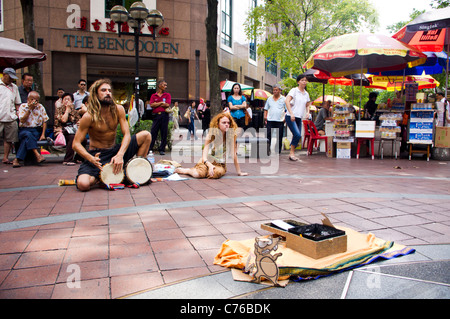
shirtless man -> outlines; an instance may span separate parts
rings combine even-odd
[[[125,111],[123,106],[115,104],[112,95],[112,89],[110,80],[106,79],[102,79],[95,82],[91,87],[89,91],[90,95],[87,107],[87,111],[83,116],[79,123],[79,128],[75,136],[73,143],[73,149],[87,161],[81,163],[76,181],[77,188],[81,191],[89,191],[92,186],[98,182],[99,175],[103,165],[111,162],[114,166],[113,170],[115,174],[119,173],[123,168],[124,164],[135,155],[143,157],[147,155],[151,141],[151,134],[147,131],[142,131],[132,136],[130,135],[129,126],[126,120]],[[115,144],[116,134],[118,123],[120,125],[123,136],[122,144]],[[89,150],[86,150],[81,144],[87,134],[89,134],[90,142]]]

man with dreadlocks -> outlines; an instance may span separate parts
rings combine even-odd
[[[97,183],[102,166],[108,163],[112,163],[114,167],[113,171],[115,175],[122,170],[125,163],[135,155],[144,157],[147,155],[151,140],[151,134],[147,131],[142,131],[132,136],[130,135],[129,126],[126,119],[125,111],[122,105],[116,104],[112,96],[112,85],[110,79],[99,79],[89,88],[89,99],[87,103],[87,111],[83,116],[79,123],[79,128],[75,136],[73,143],[73,149],[81,156],[85,159],[79,169],[76,181],[77,188],[81,191],[89,191],[93,185]],[[123,139],[121,144],[115,144],[117,127],[120,123]],[[89,150],[86,150],[81,144],[87,134],[89,134],[90,141]]]

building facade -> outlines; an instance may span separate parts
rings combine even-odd
[[[118,26],[109,17],[109,11],[115,4],[121,4],[128,8],[134,1],[126,0],[34,0],[34,7],[37,48],[47,54],[47,59],[41,65],[45,95],[50,105],[58,88],[62,88],[67,92],[76,92],[78,79],[86,79],[89,85],[99,78],[109,77],[114,83],[115,97],[120,103],[125,103],[134,91],[135,60],[134,37],[129,35],[118,36]],[[200,98],[209,99],[209,83],[206,56],[206,32],[205,21],[207,14],[206,0],[143,0],[148,9],[158,9],[164,17],[164,24],[156,30],[157,36],[155,40],[149,36],[151,31],[145,25],[140,38],[139,53],[140,99],[147,100],[154,91],[156,80],[165,79],[173,99],[183,103]],[[258,4],[258,0],[219,0],[218,15],[218,54],[221,80],[230,80],[251,85],[257,88],[270,89],[272,85],[279,81],[279,71],[273,73],[273,66],[268,65],[264,58],[256,55],[257,40],[249,41],[245,36],[243,26],[248,10]],[[20,40],[24,38],[21,5],[19,0],[1,1],[0,36]]]

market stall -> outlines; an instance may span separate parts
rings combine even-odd
[[[394,71],[403,72],[402,79],[388,80],[374,88],[403,92],[404,88],[408,89],[408,83],[414,88],[432,88],[440,85],[434,79],[424,74],[413,75],[405,78],[407,68],[416,68],[413,73],[426,70],[418,67],[425,63],[437,70],[442,66],[443,54],[424,54],[418,49],[389,37],[373,34],[351,34],[328,39],[314,52],[304,65],[305,68],[314,68],[335,77],[356,73],[359,69],[362,77],[365,73],[379,74],[381,72]],[[392,142],[392,155],[397,155],[401,142],[407,142],[411,131],[409,122],[411,105],[425,99],[421,96],[417,97],[415,93],[407,92],[406,97],[407,102],[400,97],[400,101],[389,101],[384,105],[380,105],[378,111],[378,126],[374,132],[374,138],[378,143],[375,148],[379,153],[383,151],[383,155],[388,155],[384,147],[385,142]],[[328,127],[332,126],[334,135],[338,131],[341,138],[355,136],[354,129],[348,118],[342,118],[342,106],[338,106],[340,110],[335,116],[339,123],[327,123]],[[348,149],[348,144],[337,142],[337,146]],[[336,153],[349,153],[337,150]],[[361,89],[360,91],[360,108],[361,104]],[[343,124],[348,126],[342,129]],[[362,119],[360,114],[357,119]],[[354,126],[359,126],[357,121]]]

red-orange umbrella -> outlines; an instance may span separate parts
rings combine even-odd
[[[446,29],[442,29],[426,31],[416,31],[418,32],[411,31],[407,31],[407,26],[405,26],[391,37],[408,44],[424,52],[442,52],[446,43]]]
[[[369,87],[368,85],[367,88],[371,88],[387,90],[389,91],[402,90],[403,80],[405,84],[406,83],[418,83],[418,90],[425,89],[429,89],[437,87],[440,83],[431,76],[427,75],[413,76],[407,76],[404,78],[401,76],[385,76],[369,75],[368,78],[372,83]]]
[[[313,103],[311,104],[319,106],[323,103],[324,97],[327,102],[329,100],[335,103],[342,104],[340,105],[347,104],[347,102],[343,99],[337,96],[327,95],[325,95],[325,97],[322,96],[313,101]]]
[[[448,33],[450,30],[450,7],[443,8],[429,11],[418,16],[393,36],[403,42],[408,43],[413,42],[410,44],[424,51],[442,52],[446,45],[449,52],[450,48],[450,43]],[[448,89],[448,75],[449,61],[447,57],[446,78],[446,86]],[[445,90],[445,96],[447,99],[447,90]]]
[[[254,99],[265,100],[266,100],[273,95],[269,92],[265,90],[261,89],[254,89],[253,92]],[[251,96],[252,91],[250,91],[246,90],[248,91],[243,91],[243,94],[247,96]]]

